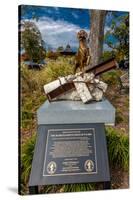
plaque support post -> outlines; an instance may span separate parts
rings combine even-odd
[[[105,181],[107,182],[103,182],[103,189],[106,190],[111,189],[111,182],[109,181]]]
[[[38,194],[38,186],[29,186],[29,194]]]

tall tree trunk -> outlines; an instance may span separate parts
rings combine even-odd
[[[105,21],[106,11],[100,10],[91,10],[90,13],[90,24],[91,22],[90,31],[90,43],[89,41],[90,47],[91,59],[90,63],[90,67],[98,64],[100,61],[102,55],[103,49],[104,32],[104,27]]]

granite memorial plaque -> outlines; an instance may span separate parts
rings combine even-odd
[[[38,125],[38,131],[37,138],[31,172],[30,177],[29,186],[45,185],[54,184],[78,183],[82,183],[89,182],[87,183],[96,182],[106,182],[110,181],[110,177],[109,170],[107,153],[105,133],[104,130],[104,124],[102,123],[97,124],[94,123],[90,124],[75,124],[53,125]]]

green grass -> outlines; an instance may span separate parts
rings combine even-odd
[[[121,124],[119,123],[124,122],[124,117],[122,111],[121,111],[117,109],[116,112],[116,117],[115,121],[116,119],[116,124]]]
[[[65,192],[78,192],[95,190],[96,188],[95,184],[83,183],[81,184],[66,184],[62,187],[62,191]]]
[[[105,129],[107,130],[106,131],[107,143],[109,159],[111,166],[115,166],[120,167],[120,168],[125,170],[128,171],[129,165],[129,139],[128,135],[123,134],[114,129],[110,127],[110,128],[109,127]]]
[[[91,191],[96,189],[96,184],[92,183],[94,184],[85,183],[81,183],[83,184],[70,184],[58,185],[54,185],[44,186],[41,191],[41,193],[51,193],[66,192],[78,192],[87,191]]]
[[[36,137],[35,133],[33,136],[26,141],[26,143],[21,146],[21,153],[22,151],[21,158],[21,163],[22,175],[21,177],[23,182],[26,184],[29,178],[29,176],[31,169],[31,165],[33,157],[35,144]]]
[[[102,78],[104,82],[106,82],[110,87],[110,85],[115,86],[117,85],[118,87],[120,85],[119,78],[122,74],[121,70],[112,70],[108,72],[107,72],[103,74],[102,73]]]
[[[47,65],[44,65],[43,69],[39,71],[33,70],[28,70],[27,66],[23,64],[21,66],[21,70],[22,92],[29,92],[31,93],[36,91],[38,92],[42,92],[43,90],[43,85],[58,78],[60,76],[65,76],[70,74],[73,73],[73,69],[74,67],[72,63],[73,63],[73,58],[68,58],[60,57],[55,61],[48,60],[47,63]]]

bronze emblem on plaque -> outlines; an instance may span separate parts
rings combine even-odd
[[[51,161],[47,166],[47,172],[50,174],[54,174],[57,168],[57,166],[55,162],[53,161]]]
[[[94,162],[91,160],[86,160],[84,166],[84,167],[86,171],[91,172],[94,170]]]

